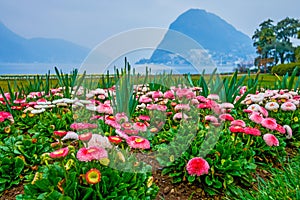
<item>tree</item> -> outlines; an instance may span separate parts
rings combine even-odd
[[[269,19],[266,21],[262,22],[259,26],[260,28],[256,30],[252,38],[253,42],[254,40],[253,46],[256,47],[256,52],[260,55],[255,59],[257,60],[261,60],[269,58],[271,54],[271,50],[272,50],[274,45],[273,45],[276,40],[276,37],[274,29],[273,20]],[[266,71],[267,64],[264,65]],[[260,62],[255,62],[258,63],[262,63]],[[261,67],[259,66],[258,66],[259,68]]]
[[[276,35],[278,40],[282,42],[290,42],[290,38],[292,37],[296,38],[298,33],[300,29],[300,21],[297,19],[295,19],[287,17],[287,18],[284,19],[278,22],[276,26],[275,25],[275,29]]]
[[[263,22],[259,25],[259,29],[256,30],[252,38],[253,42],[253,46],[256,47],[257,52],[258,56],[255,61],[263,60],[267,60],[271,57],[273,61],[273,65],[276,65],[277,63],[294,62],[297,56],[295,49],[292,45],[290,38],[295,37],[300,38],[300,20],[287,17],[279,22],[275,25],[273,25],[273,20],[269,19]],[[263,62],[266,69],[267,62]],[[263,63],[261,62],[255,62],[258,63]]]

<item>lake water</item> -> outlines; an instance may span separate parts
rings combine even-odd
[[[60,64],[40,63],[0,63],[0,75],[5,75],[5,74],[9,75],[18,74],[46,74],[49,69],[51,74],[55,74],[54,67],[61,69],[64,73],[68,73],[72,71],[72,69],[79,68],[80,68],[81,64]],[[166,67],[170,69],[175,69],[172,71],[177,71],[180,73],[187,73],[189,72],[193,74],[197,74],[202,72],[202,70],[197,70],[183,66],[177,66],[173,67]],[[218,66],[217,69],[217,73],[232,73],[234,68],[234,66]],[[150,67],[157,68],[157,65],[146,65],[142,66],[137,66],[136,69],[140,69],[142,71],[144,70],[146,66]],[[207,72],[212,70],[212,68],[208,68]]]

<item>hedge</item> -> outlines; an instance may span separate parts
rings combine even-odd
[[[283,74],[284,76],[287,72],[290,76],[297,65],[299,69],[300,67],[300,63],[289,63],[287,64],[280,64],[276,66],[273,66],[272,69],[272,73],[275,74],[283,76]],[[300,75],[300,70],[298,69],[297,75]]]

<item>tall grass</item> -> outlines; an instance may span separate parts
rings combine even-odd
[[[253,190],[248,190],[237,187],[233,188],[228,188],[226,199],[245,199],[249,200],[253,199],[257,200],[266,199],[274,200],[283,199],[300,199],[300,164],[299,166],[300,160],[300,156],[298,152],[297,156],[290,160],[286,163],[283,163],[283,169],[273,168],[270,167],[266,170],[271,173],[269,180],[265,180],[258,176],[257,181],[257,191]]]

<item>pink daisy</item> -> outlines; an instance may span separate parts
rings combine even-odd
[[[249,106],[248,106],[247,110],[251,110],[255,112],[258,112],[260,108],[261,107],[257,104],[253,104]]]
[[[127,122],[128,121],[128,117],[127,117],[126,113],[122,112],[123,113],[117,113],[115,116],[115,120],[120,123]]]
[[[272,134],[268,133],[264,135],[263,138],[267,145],[270,146],[279,146],[279,142],[278,139]]]
[[[125,132],[119,129],[116,129],[115,131],[117,135],[119,135],[121,138],[126,139],[129,137]]]
[[[107,158],[108,156],[107,152],[104,148],[98,147],[93,146],[88,148],[83,147],[79,149],[76,156],[78,160],[87,162],[90,161],[95,160],[99,160],[103,158]]]
[[[273,111],[278,109],[279,108],[279,104],[276,102],[268,102],[267,104],[266,102],[265,108],[270,111]]]
[[[160,91],[154,91],[152,94],[152,98],[155,99],[155,98],[159,98],[163,97],[163,93]]]
[[[207,99],[216,100],[217,102],[220,98],[219,95],[215,94],[209,94],[207,97]]]
[[[132,148],[145,149],[150,149],[150,142],[146,139],[139,136],[131,136],[126,139],[127,144]]]
[[[152,102],[152,99],[146,96],[141,96],[139,100],[139,103],[148,103]]]
[[[281,110],[286,111],[295,111],[297,107],[295,106],[296,105],[290,102],[286,102],[281,105]]]
[[[251,95],[250,98],[252,102],[257,103],[261,102],[265,99],[264,98],[263,94],[260,93],[256,95]]]
[[[197,96],[196,98],[199,102],[206,103],[207,101],[207,99],[203,96]]]
[[[134,129],[124,129],[123,132],[128,135],[138,135],[139,131]]]
[[[202,103],[198,104],[197,108],[202,109],[211,108],[211,106],[209,104],[205,103]]]
[[[259,111],[264,117],[268,117],[268,112],[264,107],[260,106]]]
[[[160,111],[166,111],[167,110],[167,106],[165,105],[157,105],[157,108],[156,109]]]
[[[276,120],[273,118],[266,118],[262,120],[261,123],[262,126],[271,130],[276,130],[277,126]]]
[[[187,119],[188,119],[188,116],[186,114],[182,114],[180,111],[180,113],[176,113],[173,117],[173,120],[181,120],[182,118]]]
[[[246,123],[242,120],[234,120],[232,121],[231,121],[230,125],[233,126],[238,126],[245,127],[246,125]]]
[[[54,131],[54,135],[60,137],[64,137],[67,133],[67,131],[57,130],[59,131]]]
[[[240,126],[230,126],[229,129],[232,133],[243,133],[244,132],[244,128]]]
[[[78,139],[82,141],[89,141],[92,137],[92,133],[90,132],[86,132],[88,133],[85,133],[78,135]]]
[[[207,115],[206,117],[205,115],[205,120],[208,121],[212,122],[213,123],[218,123],[218,120],[215,116],[211,115]]]
[[[118,144],[122,142],[122,138],[119,136],[108,136],[108,139],[111,143]]]
[[[220,103],[221,108],[229,109],[233,109],[234,107],[235,106],[231,103],[226,102],[221,104]]]
[[[150,116],[146,115],[141,115],[137,118],[139,118],[139,120],[146,121],[150,121]]]
[[[13,117],[9,112],[1,111],[0,112],[0,122],[2,122],[6,119],[7,119],[13,122]]]
[[[111,115],[112,113],[113,115],[113,110],[111,106],[107,104],[102,104],[102,103],[98,105],[97,108],[97,112]]]
[[[190,108],[189,104],[177,104],[174,109],[175,109],[176,112],[180,110],[184,110],[189,111],[190,109]]]
[[[189,99],[191,99],[195,97],[195,94],[191,89],[185,88],[181,89],[178,89],[176,92],[176,96],[180,99],[184,98]]]
[[[229,114],[222,114],[219,116],[219,120],[220,119],[223,121],[232,121],[235,119]]]
[[[195,157],[188,161],[186,168],[189,175],[193,176],[195,175],[200,176],[204,174],[208,174],[208,169],[209,171],[210,167],[207,161],[204,159],[200,157]]]
[[[249,135],[260,136],[261,134],[261,132],[257,129],[255,128],[247,127],[245,128],[244,129],[244,133]]]
[[[242,86],[239,91],[239,94],[243,95],[247,90],[247,87],[246,86]]]
[[[70,128],[74,130],[79,130],[88,129],[92,129],[97,128],[97,124],[83,123],[74,123],[70,125]]]
[[[256,112],[252,112],[252,113],[249,117],[250,120],[258,124],[260,124],[264,118],[262,117],[260,113]]]
[[[198,105],[199,103],[199,101],[198,100],[194,98],[195,99],[192,99],[190,103],[193,105]]]
[[[59,158],[67,156],[68,152],[69,152],[69,148],[67,147],[63,148],[62,148],[50,153],[50,157],[53,158]]]
[[[106,120],[105,123],[106,124],[116,129],[120,129],[121,127],[121,125],[117,122],[114,120]]]
[[[250,114],[253,113],[253,110],[243,109],[243,112]]]
[[[151,110],[156,110],[157,108],[157,104],[148,104],[146,108],[146,109]]]
[[[140,131],[141,132],[146,132],[147,131],[147,127],[144,123],[140,122],[137,122],[133,124],[133,128],[136,130]]]
[[[17,99],[13,101],[13,103],[18,104],[22,104],[26,102],[26,99]]]
[[[293,138],[292,137],[292,130],[290,126],[289,125],[285,125],[282,127],[284,127],[287,133],[287,134],[286,138],[289,139]]]
[[[277,131],[282,134],[285,134],[286,133],[286,129],[282,126],[278,124],[277,123],[276,131]]]
[[[175,98],[174,96],[174,92],[171,90],[169,90],[164,93],[164,98],[167,99],[171,99],[171,100]]]
[[[132,127],[131,123],[129,122],[125,122],[121,124],[121,127],[124,129],[131,129]]]

